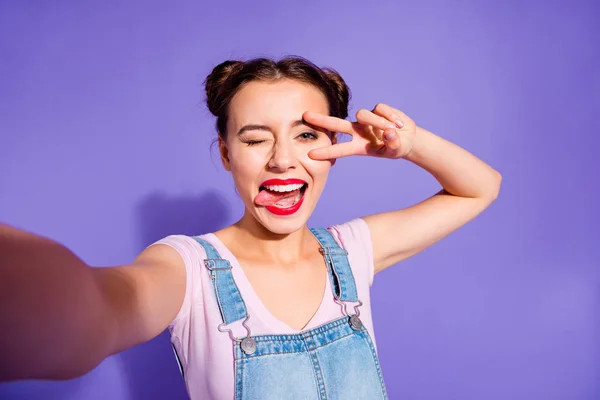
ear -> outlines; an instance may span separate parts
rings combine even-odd
[[[226,142],[222,139],[220,135],[219,134],[218,142],[219,150],[222,162],[224,167],[227,171],[231,171],[229,156],[229,153]]]

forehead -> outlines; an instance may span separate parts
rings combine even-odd
[[[328,114],[329,108],[325,95],[318,89],[312,85],[305,83],[286,79],[272,82],[252,81],[242,87],[236,94],[230,103],[229,112],[229,119],[230,127],[234,129],[248,123],[275,124],[282,124],[301,119],[304,112],[311,111]]]

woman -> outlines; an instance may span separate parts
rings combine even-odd
[[[131,265],[92,269],[57,242],[6,226],[2,226],[0,292],[4,294],[0,321],[7,339],[0,344],[3,361],[0,371],[1,380],[30,379],[69,379],[87,373],[108,356],[149,340],[168,327],[191,398],[282,399],[367,399],[388,398],[378,360],[370,311],[369,288],[374,274],[417,253],[459,228],[488,207],[498,195],[501,179],[499,173],[468,152],[418,126],[402,112],[385,104],[356,112],[356,122],[346,121],[349,91],[343,79],[333,70],[319,68],[301,58],[286,58],[277,62],[266,59],[223,62],[206,79],[207,104],[217,119],[218,143],[223,166],[230,171],[246,211],[238,222],[219,231],[195,237],[172,235],[146,248]],[[359,155],[408,160],[430,172],[444,189],[413,207],[364,217],[324,229],[308,229],[307,221],[315,207],[337,157]],[[352,135],[351,142],[336,143],[339,132]],[[25,348],[15,346],[16,342],[31,344]]]

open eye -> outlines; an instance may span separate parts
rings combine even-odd
[[[302,132],[298,137],[303,140],[314,140],[318,138],[316,134],[312,132]]]

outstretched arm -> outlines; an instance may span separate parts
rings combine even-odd
[[[0,223],[0,382],[27,379],[65,380],[81,376],[96,367],[106,357],[151,339],[165,329],[175,316],[181,305],[185,291],[185,267],[182,260],[175,251],[164,245],[150,246],[130,265],[114,267],[92,268],[60,243]]]

